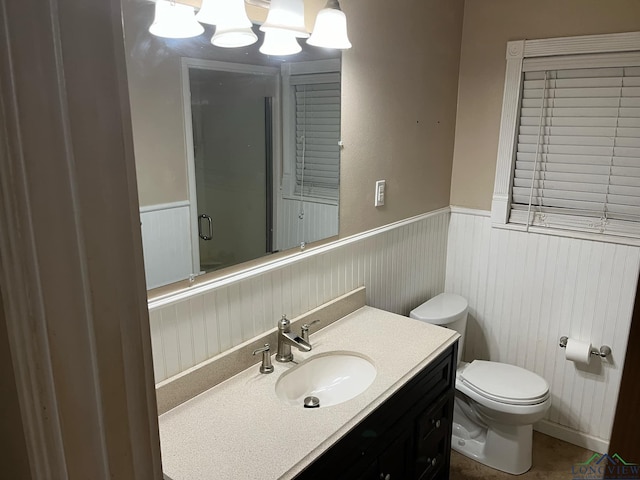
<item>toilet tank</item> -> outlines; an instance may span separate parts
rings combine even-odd
[[[454,330],[460,334],[458,353],[458,364],[461,360],[464,344],[468,310],[468,303],[466,299],[456,294],[442,293],[432,298],[414,309],[410,313],[410,317],[422,321],[432,324],[442,326]]]

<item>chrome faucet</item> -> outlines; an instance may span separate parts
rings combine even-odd
[[[295,334],[290,331],[290,322],[286,317],[286,315],[282,315],[281,319],[278,323],[278,344],[277,353],[275,359],[279,362],[289,362],[293,360],[293,355],[291,352],[291,346],[297,347],[300,351],[307,352],[311,351],[312,348],[308,341]]]

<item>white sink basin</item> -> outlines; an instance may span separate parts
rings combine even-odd
[[[365,391],[372,383],[376,376],[377,372],[371,361],[354,352],[329,352],[311,357],[280,376],[275,386],[276,394],[281,400],[290,405],[303,407],[305,398],[312,396],[320,400],[320,408],[338,404],[351,399]]]

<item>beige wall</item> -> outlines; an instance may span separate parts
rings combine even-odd
[[[439,0],[400,2],[381,0],[343,2],[342,6],[349,19],[350,37],[354,47],[343,54],[343,92],[342,127],[344,146],[341,159],[340,237],[346,236],[448,205],[451,173],[463,1]],[[380,208],[374,208],[374,184],[379,178],[387,181],[386,204]]]
[[[513,40],[624,32],[640,30],[640,1],[636,0],[466,0],[465,4],[460,71],[458,105],[451,193],[451,205],[489,210],[491,208],[504,81],[506,42]]]
[[[348,18],[352,49],[345,52],[343,58],[343,142],[341,177],[340,236],[346,236],[448,205],[449,201],[463,5],[463,0],[436,0],[403,2],[401,8],[394,2],[383,0],[352,0],[341,3]],[[152,82],[144,78],[144,66],[133,54],[128,61],[140,201],[141,206],[187,199],[187,183],[182,120],[177,116],[170,117],[162,112],[181,110],[179,95],[154,95],[179,81],[179,71],[173,59],[157,67]],[[379,179],[387,179],[387,202],[381,209],[373,206],[374,182]],[[135,32],[127,27],[127,43],[134,39]],[[309,13],[325,2],[313,0]],[[153,138],[173,139],[163,144],[149,140]]]

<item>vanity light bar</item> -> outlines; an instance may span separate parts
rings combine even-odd
[[[171,38],[186,38],[199,35],[204,30],[198,22],[216,25],[216,29],[225,29],[223,34],[216,33],[212,41],[212,45],[230,48],[246,46],[257,40],[249,31],[250,27],[239,25],[237,21],[224,21],[218,26],[219,20],[213,18],[214,14],[228,13],[232,11],[229,7],[232,3],[246,4],[269,9],[267,20],[259,29],[272,32],[281,31],[297,37],[307,38],[309,34],[304,27],[303,18],[303,0],[278,0],[272,4],[270,0],[202,0],[200,12],[194,17],[193,0],[156,0],[156,17],[148,32],[157,36]],[[344,49],[352,48],[347,36],[346,16],[341,10],[338,0],[328,0],[325,8],[320,11],[316,19],[314,31],[308,44],[321,48]],[[276,51],[292,52],[279,55],[294,54],[296,49],[287,44],[287,48],[273,47],[259,49],[264,53]],[[289,18],[297,20],[295,25],[288,25]],[[272,11],[277,4],[278,11]],[[229,41],[220,37],[227,36]],[[247,21],[246,12],[243,13]],[[183,14],[177,16],[176,12]],[[206,9],[203,5],[207,2]]]

